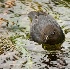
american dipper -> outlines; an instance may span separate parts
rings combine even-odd
[[[61,45],[64,41],[65,40],[65,36],[61,28],[54,18],[50,15],[44,12],[40,11],[36,12],[37,11],[31,11],[28,15],[28,16],[31,20],[32,24],[31,22],[30,29],[30,36],[32,40],[40,44],[42,44],[42,47],[46,50],[60,50],[61,49]]]

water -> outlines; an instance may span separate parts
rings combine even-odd
[[[17,68],[28,69],[52,69],[50,68],[55,69],[60,69],[64,68],[63,69],[67,68],[67,69],[69,68],[70,70],[70,61],[69,63],[70,57],[70,1],[68,0],[55,0],[57,1],[53,0],[27,0],[29,1],[25,0],[1,0],[0,3],[0,66],[1,70],[2,68],[6,69],[4,68],[9,68],[10,70],[10,68],[14,69],[12,68],[19,69]],[[39,11],[37,10],[41,10],[48,13],[54,17],[57,21],[59,25],[60,25],[62,29],[65,34],[65,40],[63,44],[62,45],[64,48],[63,47],[62,51],[58,51],[54,52],[47,51],[42,48],[42,45],[39,44],[33,41],[31,41],[29,40],[30,24],[31,23],[29,19],[27,14],[32,11]]]

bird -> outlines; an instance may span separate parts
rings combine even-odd
[[[28,13],[28,17],[29,17],[31,21],[30,28],[30,39],[34,41],[35,42],[40,43],[38,44],[42,44],[42,48],[45,50],[52,50],[50,51],[55,50],[60,50],[61,49],[61,45],[64,41],[65,40],[65,36],[62,29],[55,19],[56,18],[54,18],[49,14],[45,12],[41,11],[32,11]]]

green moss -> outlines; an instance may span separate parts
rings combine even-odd
[[[11,40],[14,45],[15,42],[14,37],[10,37],[9,39]]]
[[[64,24],[61,28],[63,29],[63,28],[67,26],[65,25]]]
[[[14,45],[16,41],[15,39],[21,37],[21,35],[14,35],[16,36],[11,36],[9,39],[11,40]]]
[[[28,33],[26,33],[26,39],[29,39],[30,38],[30,34]]]
[[[52,51],[61,50],[61,44],[50,45],[48,44],[42,44],[42,48],[45,50]]]
[[[69,1],[65,0],[52,0],[52,3],[53,1],[55,5],[60,5],[60,4],[64,6],[65,7],[69,7],[70,8],[69,4],[68,6]]]
[[[20,17],[22,15],[20,14],[15,14],[14,13],[15,17]]]
[[[64,31],[66,35],[69,31],[70,33],[70,29],[65,29]]]
[[[65,1],[69,3],[70,3],[70,0],[63,0]]]

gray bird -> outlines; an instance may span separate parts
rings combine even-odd
[[[65,40],[65,36],[61,28],[54,18],[50,15],[44,12],[40,11],[36,12],[37,11],[31,11],[28,15],[28,16],[31,20],[32,24],[31,22],[30,29],[30,36],[32,40],[40,44],[42,44],[42,47],[46,50],[60,50],[61,49],[61,45],[64,41]]]

